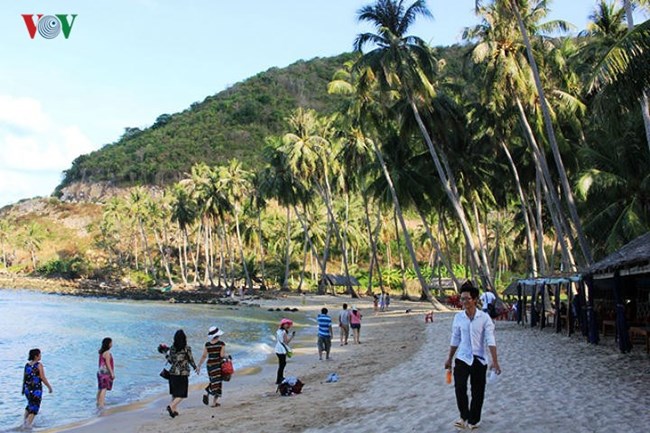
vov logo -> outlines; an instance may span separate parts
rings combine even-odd
[[[29,35],[31,39],[34,39],[37,31],[42,38],[49,39],[54,39],[62,32],[65,39],[68,39],[76,18],[78,14],[57,14],[53,15],[33,14],[22,14]]]

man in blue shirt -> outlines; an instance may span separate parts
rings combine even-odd
[[[460,298],[464,311],[457,313],[453,320],[449,354],[445,364],[445,369],[451,369],[453,359],[456,354],[456,359],[453,372],[457,405],[460,413],[460,419],[453,424],[457,427],[463,429],[476,429],[480,424],[481,414],[485,391],[487,364],[486,345],[489,350],[492,362],[491,369],[500,375],[501,371],[498,361],[493,322],[489,315],[477,308],[479,292],[468,280],[461,288]],[[471,388],[471,405],[468,399],[467,390],[467,382],[470,378]]]
[[[317,316],[318,330],[318,345],[319,359],[322,360],[322,353],[325,352],[326,354],[326,359],[330,359],[331,339],[333,334],[332,325],[332,321],[328,314],[328,308],[322,308],[321,313]]]

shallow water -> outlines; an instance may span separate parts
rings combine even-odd
[[[252,307],[228,308],[208,305],[174,304],[160,302],[117,300],[51,295],[31,291],[0,289],[0,432],[12,431],[20,426],[26,401],[21,394],[22,373],[30,348],[40,348],[46,375],[54,390],[52,394],[45,394],[39,413],[34,424],[36,430],[55,427],[97,416],[95,405],[97,387],[96,374],[99,348],[104,337],[112,337],[116,376],[113,390],[107,393],[107,407],[126,404],[158,394],[167,392],[167,383],[157,375],[164,365],[164,358],[156,350],[159,343],[171,344],[175,330],[182,328],[186,333],[196,361],[200,358],[207,330],[212,324],[224,330],[228,353],[232,355],[235,369],[256,365],[273,352],[275,324],[282,313],[265,311]],[[200,376],[190,375],[190,384],[207,382],[205,366]]]

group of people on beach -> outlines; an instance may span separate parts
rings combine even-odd
[[[280,385],[285,380],[284,373],[287,362],[287,358],[292,356],[292,352],[289,345],[295,336],[295,331],[289,332],[294,323],[289,318],[283,318],[280,322],[279,326],[276,332],[276,341],[275,352],[278,359],[278,366],[276,378],[276,385]],[[338,315],[338,324],[340,332],[340,346],[347,345],[351,329],[354,343],[361,344],[360,335],[362,315],[359,309],[355,306],[348,310],[348,304],[344,303]],[[330,360],[330,356],[332,341],[334,335],[332,323],[328,308],[323,307],[318,315],[316,319],[317,325],[317,345],[319,360],[323,360],[323,354],[326,360]]]
[[[173,419],[178,415],[178,406],[188,395],[190,368],[191,366],[198,375],[205,360],[209,379],[202,400],[205,405],[209,405],[212,395],[212,407],[220,406],[218,400],[222,395],[222,382],[231,378],[222,373],[222,364],[227,358],[224,341],[219,340],[224,331],[214,326],[209,328],[202,355],[197,365],[194,360],[191,348],[187,343],[187,336],[181,328],[175,332],[171,348],[164,344],[159,345],[158,350],[165,358],[170,367],[164,371],[169,383],[169,392],[172,399],[166,410]],[[35,416],[39,413],[43,394],[43,384],[51,394],[53,389],[46,376],[44,367],[42,363],[42,353],[40,349],[34,348],[29,351],[28,360],[24,367],[22,393],[27,400],[23,421],[23,429],[31,430]],[[97,376],[98,389],[96,399],[97,409],[102,410],[105,405],[106,392],[112,390],[115,374],[114,359],[111,352],[113,341],[109,336],[102,340],[99,352]]]
[[[468,281],[460,288],[460,300],[464,308],[453,317],[449,353],[444,365],[453,377],[456,400],[460,417],[454,424],[455,428],[472,430],[479,427],[485,391],[489,351],[493,374],[502,374],[498,360],[494,324],[487,311],[480,308],[479,291]],[[207,337],[199,363],[195,363],[186,335],[182,329],[176,330],[171,347],[161,344],[157,349],[163,354],[170,367],[164,370],[169,382],[169,392],[172,398],[166,409],[171,419],[179,415],[178,406],[188,395],[189,377],[192,368],[198,375],[205,361],[209,379],[202,400],[205,405],[209,405],[212,396],[212,407],[220,406],[219,399],[222,395],[222,381],[231,379],[221,370],[227,358],[225,343],[219,338],[225,333],[215,325],[208,329]],[[27,400],[23,422],[24,429],[31,429],[35,416],[39,413],[44,384],[50,393],[54,390],[46,377],[39,348],[29,350],[28,361],[25,365],[22,390]],[[97,408],[104,408],[106,392],[112,389],[115,378],[114,360],[111,351],[114,342],[109,336],[102,340],[99,352],[97,378],[98,383]],[[277,329],[275,351],[278,361],[276,384],[280,385],[285,378],[284,373],[288,358],[292,356],[290,344],[296,334],[291,328],[293,324],[292,319],[282,318]],[[360,344],[361,312],[354,305],[350,310],[344,302],[338,316],[341,346],[348,344],[349,332],[352,328],[354,343]],[[327,308],[322,308],[317,318],[318,339],[317,343],[319,359],[330,359],[331,341],[333,337],[332,321]],[[471,401],[468,397],[468,380],[471,384]]]

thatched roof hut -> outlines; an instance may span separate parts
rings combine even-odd
[[[593,321],[595,330],[595,338],[589,338],[593,342],[598,342],[598,326],[596,322],[603,327],[607,324],[615,326],[618,345],[622,352],[629,352],[632,348],[630,332],[645,337],[646,350],[650,352],[650,269],[650,232],[635,239],[618,250],[592,265],[583,275],[591,293],[589,297],[596,311],[596,317]]]
[[[325,285],[332,286],[359,286],[360,284],[358,280],[354,276],[350,276],[348,283],[348,278],[344,275],[329,274],[325,274],[324,278],[322,280]]]
[[[604,258],[590,267],[585,273],[593,275],[612,273],[618,270],[624,272],[629,275],[631,273],[650,273],[650,231],[644,235],[640,236],[613,253]]]

